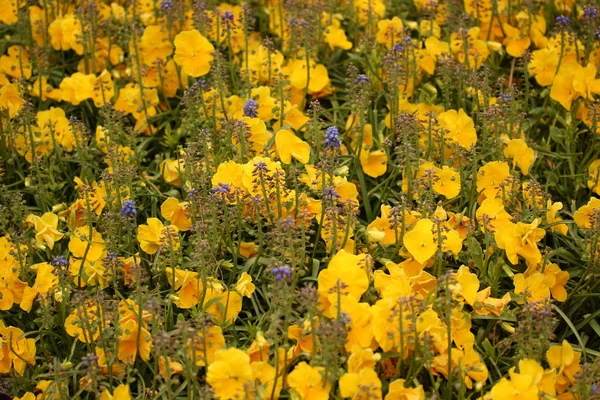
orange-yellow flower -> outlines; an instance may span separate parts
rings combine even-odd
[[[173,57],[174,61],[182,68],[183,72],[192,77],[199,77],[205,75],[209,72],[211,66],[210,64],[213,59],[214,46],[199,32],[195,29],[181,32],[175,37],[174,43],[175,45],[175,53]]]

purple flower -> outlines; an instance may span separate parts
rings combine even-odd
[[[51,262],[51,263],[54,267],[67,266],[68,266],[69,263],[67,259],[63,256],[56,256]]]
[[[292,272],[289,266],[285,265],[282,266],[273,268],[272,271],[277,281],[286,280],[290,278]]]
[[[226,195],[230,193],[231,192],[231,188],[229,184],[219,182],[218,185],[218,187],[213,188],[213,192],[219,194]]]
[[[225,23],[233,23],[234,21],[234,15],[231,11],[227,10],[228,11],[225,11],[221,17],[222,22]]]
[[[591,5],[586,5],[584,8],[584,10],[583,17],[587,19],[593,19],[597,18],[598,14],[597,9],[595,8]]]
[[[337,128],[338,127],[332,126],[326,129],[325,138],[324,144],[325,148],[338,148],[340,147],[339,132]]]
[[[356,77],[355,82],[357,84],[361,84],[361,85],[370,83],[370,78],[364,74],[360,74]]]
[[[564,28],[570,24],[570,18],[567,16],[557,16],[556,19],[556,23],[562,27]]]
[[[136,209],[135,204],[132,200],[126,200],[122,202],[122,207],[120,211],[120,215],[125,218],[133,218],[135,217],[137,213]]]
[[[258,116],[258,104],[255,100],[251,99],[250,99],[245,102],[243,109],[244,116],[248,117],[255,118]]]

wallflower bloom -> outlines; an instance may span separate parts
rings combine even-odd
[[[35,359],[36,347],[34,338],[27,338],[23,337],[24,333],[21,329],[9,326],[7,327],[1,319],[0,321],[0,373],[7,374],[13,370],[21,377],[24,373],[26,364],[35,365]]]
[[[300,362],[288,376],[288,384],[297,397],[302,400],[325,400],[329,399],[329,393],[331,389],[331,384],[328,380],[324,381],[324,373],[325,369],[322,367],[311,367],[305,362]]]
[[[450,143],[455,143],[467,150],[471,150],[477,141],[477,135],[473,119],[466,114],[462,108],[457,111],[455,110],[448,110],[438,115],[438,119],[441,127],[446,130],[445,136]]]
[[[335,300],[340,296],[351,296],[358,300],[368,288],[369,282],[366,270],[367,258],[366,254],[358,255],[354,255],[344,250],[339,250],[331,259],[327,268],[321,271],[318,276],[318,291],[321,296]]]
[[[11,25],[18,21],[18,4],[17,0],[8,0],[0,5],[0,22],[4,24]]]
[[[142,360],[147,361],[150,356],[150,352],[153,346],[151,333],[147,330],[147,320],[153,317],[147,310],[142,311],[133,300],[127,299],[120,302],[118,307],[119,315],[119,321],[118,321],[120,333],[119,339],[118,354],[117,356],[119,360],[127,364],[133,364],[138,353]]]
[[[542,302],[550,298],[550,293],[549,283],[545,275],[539,272],[532,273],[526,277],[524,274],[518,274],[514,276],[513,280],[515,288],[514,290],[516,294],[523,295],[526,299],[528,303],[538,302]]]
[[[214,46],[199,32],[195,29],[181,32],[175,37],[174,43],[175,45],[175,53],[173,57],[174,61],[181,67],[184,73],[192,77],[199,77],[205,75],[209,72],[211,66],[210,64],[213,59]]]
[[[364,173],[369,176],[375,178],[385,174],[387,170],[388,157],[386,152],[383,150],[377,150],[371,151],[367,146],[363,146],[360,156],[361,167],[362,167]]]
[[[255,285],[252,282],[252,278],[247,272],[243,272],[240,276],[236,285],[236,291],[241,295],[247,297],[251,297],[251,296],[255,289]]]
[[[208,366],[206,378],[207,383],[213,388],[216,398],[224,400],[232,399],[243,398],[253,384],[252,377],[252,370],[250,366],[250,359],[248,355],[241,350],[234,348],[224,350],[216,351],[214,362]]]
[[[2,72],[6,75],[14,78],[21,79],[21,78],[28,79],[32,77],[32,67],[27,50],[22,47],[14,44],[7,49],[7,54],[0,56],[0,72]]]
[[[588,178],[587,182],[588,188],[590,188],[595,194],[600,195],[600,159],[599,159],[592,162],[588,168]]]
[[[548,199],[546,207],[547,209],[546,216],[546,220],[549,225],[551,230],[562,233],[565,236],[568,232],[568,226],[565,224],[555,224],[563,220],[555,214],[564,207],[561,202],[556,202],[552,203],[552,201]]]
[[[142,224],[138,226],[137,238],[143,251],[149,254],[154,254],[158,251],[159,247],[163,246],[168,249],[172,247],[173,251],[178,249],[180,245],[179,234],[178,236],[179,229],[174,225],[165,226],[158,218],[149,218],[147,221],[148,224]]]
[[[537,244],[545,235],[545,231],[538,227],[540,220],[536,218],[531,224],[522,223],[520,222],[516,224],[509,222],[497,229],[494,235],[498,247],[505,250],[508,259],[513,265],[517,264],[519,255],[526,259],[528,265],[536,265],[541,262],[542,256]]]
[[[391,20],[387,19],[382,20],[377,23],[378,31],[376,37],[377,42],[385,45],[390,50],[396,43],[400,43],[405,36],[404,31],[404,26],[401,20],[397,17],[393,17]]]
[[[101,234],[92,227],[91,234],[88,227],[81,227],[76,229],[70,239],[68,247],[73,256],[79,258],[84,258],[89,261],[94,261],[101,258],[105,250],[105,242]]]
[[[438,250],[438,242],[434,235],[434,223],[429,219],[420,219],[417,223],[414,228],[405,234],[404,239],[404,245],[415,260],[422,264],[435,255]]]
[[[591,219],[592,215],[600,212],[600,199],[598,198],[592,197],[589,202],[585,205],[579,208],[574,214],[574,219],[577,226],[584,229],[588,229],[592,227]]]
[[[100,396],[99,400],[131,400],[131,396],[129,386],[124,384],[121,384],[115,388],[113,394],[109,393],[108,389],[104,389]]]
[[[175,198],[171,197],[165,200],[161,206],[161,213],[164,219],[170,222],[181,231],[186,231],[190,229],[192,225],[192,222],[190,218],[188,209],[190,206],[190,202],[181,202]]]
[[[510,182],[511,178],[510,169],[507,163],[500,161],[491,161],[479,168],[477,175],[477,181],[476,183],[477,191],[482,193],[485,198],[493,198],[497,197],[504,198],[507,190],[505,186]]]
[[[535,159],[535,154],[534,150],[527,146],[524,140],[520,139],[511,139],[504,150],[504,156],[513,159],[513,170],[515,167],[515,165],[519,166],[524,176],[528,176],[529,170]]]
[[[382,399],[381,386],[382,385],[377,373],[372,368],[364,368],[358,372],[350,373],[346,373],[339,379],[340,392],[343,398],[351,398],[355,400],[371,399],[374,400]]]
[[[31,311],[33,300],[39,295],[45,297],[49,295],[51,290],[58,284],[58,276],[54,274],[54,267],[47,263],[41,263],[30,266],[36,273],[36,278],[32,287],[24,287],[23,296],[21,301],[20,308],[27,312]]]
[[[65,235],[57,230],[58,222],[58,216],[51,212],[46,212],[41,217],[31,214],[27,217],[26,222],[33,225],[36,232],[36,241],[39,243],[45,243],[51,249],[53,249],[55,242],[61,239]]]
[[[173,185],[178,186],[182,184],[182,177],[184,174],[185,168],[183,159],[175,160],[170,159],[166,159],[161,162],[159,169],[164,180],[168,183]]]
[[[491,390],[491,400],[497,400],[538,399],[539,390],[537,385],[542,379],[544,371],[542,367],[534,360],[530,359],[523,359],[519,361],[519,373],[515,373],[515,366],[509,370],[510,380],[506,378],[502,378]]]
[[[324,40],[329,46],[331,50],[338,48],[345,50],[348,50],[352,48],[352,42],[348,41],[345,31],[338,25],[340,25],[338,20],[334,19],[333,20],[338,22],[328,26],[324,29]]]
[[[165,270],[167,279],[169,283],[177,293],[177,298],[174,303],[181,308],[188,309],[198,304],[202,296],[203,290],[203,283],[198,277],[198,273],[193,271],[184,270],[176,268],[167,267]]]
[[[388,393],[383,400],[425,400],[425,393],[422,386],[418,386],[415,388],[409,388],[405,386],[405,379],[398,379],[390,383]]]
[[[305,164],[309,161],[310,153],[310,145],[296,136],[291,130],[283,129],[277,132],[275,139],[276,148],[282,162],[290,165],[292,157],[303,164]]]
[[[10,118],[14,118],[19,112],[22,108],[25,102],[21,97],[16,86],[10,83],[7,83],[0,88],[0,110],[7,110]]]
[[[554,345],[549,348],[546,353],[546,358],[550,367],[556,369],[558,374],[556,383],[556,387],[559,393],[565,392],[568,386],[575,383],[576,379],[575,377],[577,373],[581,371],[580,360],[581,356],[581,352],[575,351],[570,344],[565,339],[560,345]]]

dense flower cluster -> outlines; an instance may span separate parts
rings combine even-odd
[[[516,2],[508,0],[311,1],[123,0],[31,1],[1,0],[0,9],[0,392],[6,389],[17,399],[336,399],[393,400],[456,399],[600,399],[600,126],[600,20],[597,3],[566,0]]]

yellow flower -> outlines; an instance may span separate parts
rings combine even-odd
[[[161,357],[158,362],[159,370],[161,377],[166,380],[170,377],[177,374],[181,374],[183,371],[183,365],[180,363],[171,359],[170,357]]]
[[[290,82],[293,88],[303,91],[307,89],[309,94],[312,94],[323,91],[330,83],[327,68],[322,64],[318,64],[311,60],[309,64],[309,69],[307,72],[307,65],[306,60],[301,59],[291,62],[288,67],[290,72]]]
[[[55,242],[61,239],[65,235],[57,230],[58,222],[58,216],[52,212],[48,212],[39,217],[31,214],[27,217],[26,222],[33,225],[36,232],[36,241],[39,243],[46,243],[49,248],[53,249]]]
[[[94,90],[97,80],[96,76],[93,74],[85,74],[77,72],[69,76],[65,77],[61,82],[59,86],[61,99],[70,103],[76,106],[80,104],[81,102],[91,98],[94,96]]]
[[[173,51],[173,46],[170,41],[167,28],[155,25],[151,25],[146,27],[140,41],[139,50],[142,56],[143,63],[148,66],[152,66],[157,60],[167,61],[167,57],[171,55]]]
[[[449,110],[438,115],[438,119],[441,127],[445,130],[445,136],[451,143],[455,143],[467,150],[471,150],[477,141],[477,135],[474,123],[471,117],[466,114],[462,108],[457,111],[455,110]]]
[[[436,168],[434,181],[432,186],[434,193],[445,196],[447,199],[451,199],[459,195],[461,187],[461,181],[459,172],[455,169],[447,166],[442,166],[442,168]]]
[[[242,177],[244,173],[244,165],[235,162],[230,160],[222,163],[217,167],[217,170],[211,179],[211,181],[213,188],[217,188],[219,184],[228,184],[233,191],[237,190],[244,191],[246,190],[243,183]]]
[[[404,32],[404,27],[402,21],[397,17],[393,17],[391,20],[387,19],[382,20],[377,23],[378,31],[376,37],[377,42],[385,45],[389,50],[398,43],[402,41],[405,35]]]
[[[100,333],[99,324],[103,317],[103,313],[101,308],[91,302],[88,302],[84,304],[78,304],[65,320],[64,324],[66,331],[70,336],[74,337],[84,343],[90,343],[96,341],[99,337]]]
[[[29,79],[32,75],[32,67],[27,50],[22,47],[17,45],[8,47],[6,55],[0,56],[0,72],[2,72],[6,75],[18,79]]]
[[[236,291],[241,295],[247,297],[251,297],[251,296],[255,289],[255,285],[252,282],[252,278],[247,272],[243,272],[240,276],[236,285]]]
[[[586,67],[578,66],[573,77],[573,88],[578,94],[580,96],[587,100],[594,101],[594,94],[600,94],[600,79],[595,79],[597,67],[592,63],[588,63]]]
[[[290,164],[292,157],[305,165],[309,160],[311,148],[309,144],[299,138],[290,130],[282,129],[277,132],[275,139],[276,148],[281,160],[284,164]]]
[[[45,111],[41,111],[37,113],[36,118],[38,127],[42,135],[54,136],[54,140],[68,151],[72,151],[76,143],[76,140],[69,121],[66,117],[64,110],[60,108],[50,107],[50,109]]]
[[[83,35],[81,22],[72,12],[56,19],[49,25],[48,30],[50,37],[50,43],[55,50],[65,51],[73,49],[79,54],[83,54]]]
[[[545,235],[545,231],[538,227],[540,220],[536,218],[531,224],[521,223],[515,224],[511,222],[505,224],[497,229],[494,235],[498,247],[505,250],[508,259],[514,265],[518,263],[518,254],[527,260],[528,265],[536,265],[541,262],[542,256],[537,244]]]
[[[527,146],[526,142],[521,139],[511,139],[504,150],[504,156],[513,159],[513,170],[517,164],[524,175],[527,176],[529,172],[529,169],[533,163],[535,159],[535,154],[534,150]]]
[[[545,48],[533,51],[528,67],[529,73],[535,77],[537,83],[542,86],[548,86],[552,84],[558,65],[560,53],[550,48]]]
[[[58,283],[58,276],[54,274],[54,267],[45,262],[37,264],[31,266],[31,269],[36,272],[36,278],[32,287],[25,287],[23,293],[22,299],[20,304],[20,308],[27,312],[31,311],[33,300],[37,297],[38,293],[44,297],[48,295],[51,289],[55,288]]]
[[[145,361],[149,359],[152,346],[152,339],[150,334],[146,328],[140,328],[138,322],[131,319],[119,324],[121,334],[119,338],[118,355],[119,360],[126,364],[133,364],[138,353],[139,353],[141,359]]]
[[[209,305],[206,308],[206,312],[211,315],[214,323],[224,326],[232,324],[236,319],[242,308],[242,297],[238,292],[229,290],[224,292],[215,288],[209,287],[206,291],[204,302],[204,306]]]
[[[35,365],[35,359],[36,347],[34,338],[28,338],[24,337],[24,332],[20,329],[12,326],[7,327],[1,319],[0,322],[0,373],[7,374],[13,370],[21,377],[25,370],[26,364]]]
[[[190,202],[181,202],[175,198],[171,197],[165,200],[161,206],[161,214],[165,220],[169,221],[172,225],[176,227],[181,231],[186,231],[191,228],[192,224],[188,209],[190,206]]]
[[[321,296],[328,297],[335,299],[339,296],[352,296],[358,300],[367,289],[369,284],[366,268],[367,266],[367,255],[354,255],[342,249],[335,254],[331,259],[327,267],[318,274],[318,291]]]
[[[4,24],[11,25],[18,21],[18,4],[17,0],[8,0],[1,3],[0,6],[0,22]]]
[[[385,396],[384,400],[425,400],[425,393],[422,386],[420,385],[415,388],[409,388],[405,386],[405,379],[398,379],[391,382],[389,386],[389,390],[387,395]]]
[[[415,260],[422,264],[435,255],[438,250],[438,242],[436,237],[434,237],[434,223],[429,219],[422,219],[417,222],[414,228],[405,234],[404,239],[404,245]]]
[[[0,110],[7,110],[10,118],[14,118],[17,113],[21,110],[25,102],[21,97],[16,86],[10,83],[8,83],[0,88]]]
[[[339,384],[341,396],[345,398],[351,398],[354,400],[365,400],[370,399],[375,400],[382,399],[381,387],[382,385],[377,373],[372,368],[362,368],[359,372],[349,373],[345,373],[339,380]]]
[[[592,216],[600,212],[600,199],[598,198],[592,197],[589,202],[585,205],[579,208],[574,214],[574,219],[579,228],[588,229],[592,227],[592,222],[591,220]]]
[[[553,298],[558,301],[563,302],[567,300],[568,294],[565,287],[568,282],[570,275],[568,271],[562,271],[558,265],[553,263],[548,263],[544,269],[544,273],[546,276],[547,284],[550,289]]]
[[[141,359],[145,361],[149,359],[151,350],[153,345],[150,332],[146,329],[147,325],[146,321],[153,316],[147,311],[141,311],[136,303],[130,299],[120,301],[118,308],[120,318],[118,322],[120,334],[119,339],[118,352],[117,356],[119,360],[127,364],[133,364],[138,353]]]
[[[378,150],[372,151],[366,146],[364,144],[362,150],[360,154],[360,160],[363,171],[365,174],[371,177],[376,178],[386,173],[387,169],[388,158],[387,153],[383,150]]]
[[[581,353],[582,352],[574,351],[571,345],[565,340],[559,345],[554,345],[549,348],[546,353],[546,358],[550,367],[556,369],[558,374],[556,383],[556,387],[559,393],[563,393],[569,385],[575,383],[575,376],[581,369],[580,363]]]
[[[528,303],[538,302],[542,302],[550,298],[550,289],[548,285],[548,281],[545,275],[539,272],[536,272],[526,277],[524,274],[518,274],[514,276],[513,281],[515,288],[515,293],[524,296]]]
[[[161,162],[159,169],[164,180],[168,183],[177,186],[181,185],[182,181],[182,177],[184,176],[185,172],[184,162],[183,159],[178,160],[166,159]]]
[[[130,390],[128,385],[122,384],[115,388],[112,396],[108,390],[109,389],[104,389],[101,394],[99,400],[131,400]]]
[[[547,209],[546,216],[546,220],[549,225],[551,230],[561,233],[565,236],[568,232],[568,228],[566,224],[555,224],[559,222],[563,219],[555,215],[563,208],[563,204],[560,202],[556,202],[552,203],[552,201],[548,199],[546,207]]]
[[[195,29],[181,32],[174,38],[175,52],[173,58],[176,63],[181,66],[184,73],[192,77],[199,77],[205,75],[209,72],[211,66],[210,64],[213,59],[214,46],[199,32]]]
[[[324,40],[329,46],[331,50],[338,48],[345,50],[348,50],[352,48],[352,43],[347,38],[345,31],[339,27],[339,21],[337,25],[333,24],[325,28],[324,33]]]
[[[269,142],[273,136],[271,132],[267,128],[265,123],[262,119],[258,118],[244,117],[240,120],[246,125],[246,129],[249,133],[248,142],[252,145],[251,148],[254,152],[258,153],[262,153],[266,146]],[[235,144],[241,147],[242,143],[238,143],[238,138],[237,136],[233,138]]]
[[[528,36],[524,35],[521,29],[512,26],[508,24],[504,23],[502,27],[506,36],[503,43],[506,47],[507,53],[511,56],[517,58],[521,57],[527,50],[531,44],[531,40]]]
[[[206,379],[207,383],[211,386],[217,399],[225,400],[243,398],[249,391],[253,384],[252,377],[252,370],[250,366],[250,359],[248,355],[241,350],[234,348],[223,350],[216,351],[214,362],[209,365],[207,370]]]
[[[281,377],[276,376],[276,369],[265,361],[251,362],[252,376],[252,380],[255,382],[256,386],[257,399],[271,399],[275,400],[278,399],[283,386]]]
[[[494,198],[498,197],[503,198],[507,195],[505,186],[510,182],[511,178],[510,169],[507,163],[500,161],[492,161],[479,168],[477,175],[476,186],[477,191],[482,193],[487,198]]]
[[[167,279],[169,283],[177,292],[177,298],[174,303],[181,308],[188,309],[198,304],[202,296],[203,290],[203,285],[202,281],[198,279],[198,273],[196,272],[168,267],[165,270]]]
[[[219,326],[211,325],[205,329],[197,331],[197,335],[189,339],[186,346],[186,351],[189,357],[194,360],[197,366],[206,366],[211,364],[215,361],[216,353],[225,347],[225,339],[223,335],[222,330]]]
[[[534,360],[530,359],[521,359],[518,364],[520,373],[516,373],[514,367],[509,370],[510,380],[503,378],[491,389],[491,400],[537,400],[539,391],[537,384],[542,380],[544,372],[543,368]]]
[[[562,62],[559,70],[553,81],[550,93],[550,97],[561,104],[568,112],[571,108],[572,102],[577,99],[580,95],[575,89],[573,84],[575,76],[581,67],[575,60],[569,60],[571,61]]]
[[[85,260],[94,261],[101,258],[105,250],[105,243],[102,235],[93,228],[92,228],[90,236],[90,230],[86,227],[81,227],[76,229],[70,239],[68,247],[73,256],[81,259],[85,257]]]
[[[598,195],[600,195],[600,159],[596,159],[598,160],[593,161],[588,168],[588,178],[587,185],[592,191]]]
[[[305,400],[328,400],[331,388],[331,384],[328,380],[324,380],[324,376],[325,368],[321,367],[311,367],[305,362],[300,362],[288,376],[288,384],[298,399]]]
[[[142,224],[138,226],[137,238],[143,251],[149,254],[155,254],[162,245],[167,250],[171,249],[176,250],[180,247],[179,234],[178,236],[179,229],[174,225],[164,226],[160,220],[156,218],[148,218],[147,223],[149,224]]]

